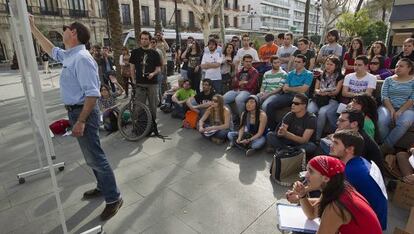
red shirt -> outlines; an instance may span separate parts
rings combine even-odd
[[[340,226],[339,231],[342,234],[370,233],[371,234],[381,234],[382,230],[381,226],[375,213],[370,206],[366,199],[353,188],[347,190],[340,196],[340,201],[347,209],[353,217],[349,223]]]
[[[355,60],[356,59],[352,58],[352,54],[351,56],[347,51],[344,56],[344,61],[347,61],[348,65],[349,66],[353,66],[355,62]],[[347,75],[347,74],[355,72],[354,69],[346,69],[345,72],[344,76],[345,75]]]
[[[233,89],[236,90],[248,91],[251,94],[256,94],[258,90],[258,82],[259,74],[257,70],[253,67],[246,71],[243,67],[239,72],[238,72],[233,80]],[[248,83],[242,86],[239,86],[239,81],[248,81]]]

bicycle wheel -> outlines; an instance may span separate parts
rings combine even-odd
[[[152,127],[152,116],[149,108],[145,105],[139,102],[135,104],[130,102],[124,106],[120,109],[120,113],[118,117],[118,127],[121,134],[124,137],[129,141],[137,141],[139,140],[148,134]]]

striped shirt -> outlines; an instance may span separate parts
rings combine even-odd
[[[264,73],[262,85],[262,90],[265,92],[271,92],[277,89],[282,87],[284,85],[287,75],[287,74],[284,70],[280,69],[275,73],[273,73],[273,70],[268,71]]]
[[[386,78],[383,85],[382,86],[381,94],[382,100],[389,99],[393,107],[397,110],[403,106],[408,100],[413,100],[414,102],[414,78],[408,81],[402,82],[398,81],[394,79],[394,75],[390,77]],[[413,110],[413,107],[409,108]]]

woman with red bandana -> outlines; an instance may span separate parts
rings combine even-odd
[[[366,233],[376,234],[377,233],[382,233],[381,227],[376,215],[365,198],[356,191],[351,185],[346,182],[344,173],[345,165],[338,159],[328,156],[317,156],[310,160],[307,167],[306,179],[309,184],[305,185],[298,181],[294,183],[293,190],[300,198],[300,204],[306,216],[310,219],[314,219],[320,217],[321,221],[317,234],[328,233],[339,233],[343,234]],[[320,190],[322,194],[315,202],[308,199],[307,192],[315,190]]]

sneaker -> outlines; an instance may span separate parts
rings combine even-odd
[[[104,221],[108,220],[114,216],[116,214],[123,204],[123,200],[121,197],[118,201],[110,204],[106,204],[105,208],[103,211],[100,216],[101,220]]]
[[[83,194],[83,198],[86,199],[91,199],[101,197],[102,195],[101,191],[96,188],[88,191],[87,191]]]
[[[249,157],[253,155],[255,151],[254,149],[248,149],[245,154],[246,157]]]
[[[219,144],[219,145],[224,143],[224,140],[219,138],[213,137],[212,136],[211,141],[217,144]]]

